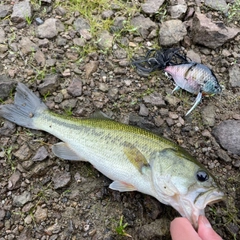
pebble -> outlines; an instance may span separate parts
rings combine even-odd
[[[35,213],[34,214],[34,218],[36,222],[37,223],[38,223],[42,222],[47,219],[48,213],[48,209],[46,208],[42,208],[41,206],[37,206],[37,209]]]
[[[140,104],[140,108],[139,113],[140,116],[145,116],[145,117],[149,115],[149,111],[147,107],[143,104]]]
[[[25,190],[22,194],[18,195],[14,195],[12,196],[13,198],[13,206],[20,207],[21,207],[27,203],[28,202],[32,200],[32,197],[30,192],[26,191]]]
[[[65,172],[61,173],[61,172],[52,177],[52,180],[54,184],[54,189],[57,189],[65,187],[70,183],[71,179],[71,174],[69,172]]]

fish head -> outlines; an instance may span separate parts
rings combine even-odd
[[[181,149],[175,149],[170,148],[154,153],[151,157],[150,162],[153,185],[155,192],[155,197],[161,202],[165,204],[170,205],[176,209],[183,217],[186,217],[197,229],[199,215],[204,215],[204,210],[207,205],[222,199],[224,195],[222,191],[219,188],[213,176],[199,163],[188,153]]]
[[[216,77],[213,73],[214,72],[209,72],[211,73],[207,75],[201,88],[202,92],[205,94],[209,95],[221,93],[222,89],[222,88],[219,83]]]

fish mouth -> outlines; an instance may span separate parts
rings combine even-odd
[[[206,206],[207,205],[212,204],[216,202],[218,202],[224,199],[224,193],[218,189],[217,188],[213,188],[206,191],[199,192],[196,194],[193,193],[195,192],[191,192],[183,197],[180,202],[182,202],[180,211],[178,210],[181,214],[183,216],[187,218],[193,225],[197,230],[198,224],[198,219],[200,215],[205,215],[204,210]]]

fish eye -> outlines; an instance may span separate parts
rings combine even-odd
[[[203,170],[199,170],[196,174],[197,180],[201,182],[204,182],[208,180],[209,179],[209,175]]]

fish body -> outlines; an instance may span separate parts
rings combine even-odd
[[[163,51],[154,51],[152,50],[148,52],[144,60],[136,61],[132,63],[141,71],[149,73],[158,70],[163,70],[167,73],[170,74],[176,86],[173,91],[173,92],[180,89],[183,89],[189,92],[197,95],[194,103],[191,109],[187,113],[186,115],[190,114],[194,109],[200,102],[203,95],[212,95],[220,93],[222,89],[216,77],[212,71],[208,67],[204,65],[199,63],[193,62],[185,57],[185,55],[181,54],[179,49],[170,49]],[[143,66],[145,64],[149,65],[147,67]]]
[[[79,119],[62,116],[49,111],[45,104],[30,90],[24,85],[19,82],[15,96],[14,104],[0,106],[0,116],[21,126],[45,131],[53,135],[63,141],[52,146],[52,150],[55,155],[63,159],[81,161],[88,161],[97,169],[113,181],[109,188],[120,191],[138,191],[153,196],[161,202],[172,206],[183,216],[189,219],[195,227],[197,226],[198,216],[204,214],[204,209],[207,204],[214,202],[223,198],[223,193],[220,191],[214,178],[205,168],[183,149],[169,140],[137,127],[123,124],[103,117],[99,118]]]

